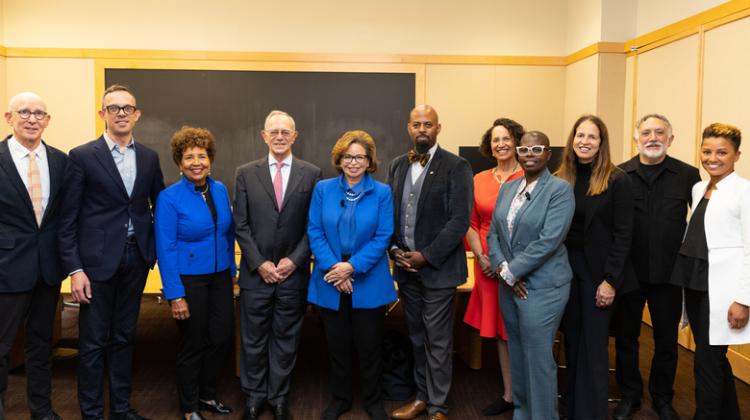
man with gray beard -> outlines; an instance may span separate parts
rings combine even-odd
[[[672,127],[666,116],[650,113],[637,121],[634,139],[640,154],[619,166],[630,176],[634,193],[635,219],[630,256],[637,280],[631,284],[640,285],[634,290],[626,291],[619,297],[617,312],[619,323],[616,340],[616,376],[622,399],[613,413],[613,419],[628,419],[640,409],[643,385],[639,369],[638,343],[644,306],[647,301],[652,322],[655,347],[650,371],[649,390],[654,408],[661,420],[679,418],[672,407],[673,387],[677,364],[677,341],[678,325],[682,311],[682,295],[680,287],[668,284],[686,226],[686,215],[691,203],[692,186],[701,180],[696,168],[665,154],[673,141]]]

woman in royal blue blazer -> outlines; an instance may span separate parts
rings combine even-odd
[[[314,266],[308,290],[308,301],[319,307],[329,351],[332,400],[322,414],[321,420],[334,420],[351,408],[353,398],[351,363],[352,350],[356,349],[361,375],[364,406],[371,419],[388,419],[381,398],[381,346],[386,305],[396,300],[395,286],[389,269],[387,250],[393,230],[393,212],[391,191],[388,186],[373,179],[368,175],[377,169],[376,146],[371,136],[363,131],[348,131],[337,141],[332,151],[332,163],[341,176],[321,181],[316,185],[309,211],[308,236],[314,260]]]
[[[181,180],[162,191],[158,198],[155,216],[155,232],[158,262],[163,286],[163,294],[170,304],[172,315],[177,321],[180,332],[179,348],[176,360],[179,402],[186,419],[199,420],[203,418],[197,411],[202,409],[221,414],[231,413],[231,409],[216,400],[216,386],[232,336],[233,310],[233,279],[236,269],[234,254],[234,227],[228,192],[224,185],[208,176],[215,154],[214,136],[207,129],[184,127],[172,135],[171,146],[174,160],[182,172]]]

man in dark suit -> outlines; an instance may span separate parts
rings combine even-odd
[[[268,147],[269,155],[237,168],[234,210],[236,237],[242,252],[239,281],[240,289],[242,352],[240,377],[242,388],[246,396],[245,420],[259,419],[266,402],[272,406],[276,420],[290,419],[287,397],[289,392],[291,375],[295,362],[306,303],[306,295],[310,272],[309,261],[310,253],[306,231],[309,206],[314,185],[321,178],[321,170],[309,163],[292,156],[292,147],[298,135],[293,118],[283,111],[272,111],[267,117],[261,134]]]
[[[679,419],[672,405],[673,387],[677,365],[677,343],[678,325],[682,312],[682,292],[680,287],[669,284],[675,260],[685,232],[687,212],[692,200],[692,186],[701,180],[697,168],[667,155],[667,150],[674,138],[671,124],[664,115],[650,114],[641,118],[636,125],[635,140],[639,154],[619,166],[630,176],[634,198],[634,227],[630,255],[634,271],[624,273],[636,277],[630,280],[636,285],[636,289],[620,295],[616,313],[619,322],[616,340],[616,376],[622,399],[613,413],[613,418],[620,420],[629,419],[641,406],[643,386],[639,368],[639,341],[644,306],[647,301],[653,326],[654,353],[650,369],[649,389],[654,408],[661,420]]]
[[[396,265],[395,274],[405,311],[415,358],[414,376],[417,387],[416,399],[391,413],[395,419],[412,419],[427,410],[430,420],[447,420],[447,398],[452,379],[453,303],[456,287],[466,281],[467,269],[463,239],[469,227],[473,198],[473,181],[471,168],[466,160],[442,149],[436,143],[441,128],[436,111],[430,105],[420,105],[412,110],[407,128],[413,144],[413,149],[393,160],[389,165],[387,182],[393,190],[395,224],[393,244],[390,253]]]
[[[135,143],[132,133],[140,115],[135,98],[125,86],[113,85],[105,91],[99,116],[106,122],[106,130],[101,137],[70,150],[71,163],[66,175],[66,186],[62,209],[59,238],[63,268],[71,277],[72,298],[80,303],[79,331],[78,397],[83,419],[102,419],[104,415],[104,378],[106,364],[110,393],[110,410],[112,419],[135,420],[144,419],[129,405],[135,333],[142,294],[148,272],[155,263],[152,209],[164,184],[157,154],[143,145]]]
[[[51,368],[53,328],[61,282],[65,276],[59,262],[57,235],[59,215],[60,191],[68,160],[66,154],[42,142],[42,135],[50,120],[44,101],[35,94],[26,91],[15,96],[10,101],[8,110],[4,115],[13,132],[0,145],[0,271],[0,419],[5,419],[4,398],[7,390],[9,354],[20,325],[25,324],[26,331],[25,354],[27,381],[27,403],[33,420],[53,420],[61,418],[51,409]]]

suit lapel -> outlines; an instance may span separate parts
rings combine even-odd
[[[504,195],[500,196],[500,202],[497,204],[498,208],[495,212],[502,215],[506,215],[498,221],[500,225],[501,239],[500,237],[501,244],[505,244],[507,249],[502,250],[504,254],[507,252],[511,252],[510,241],[510,235],[508,230],[507,217],[509,209],[517,188],[517,184],[515,185],[511,185]],[[508,256],[512,258],[512,254]]]
[[[285,209],[290,198],[302,179],[302,170],[298,164],[296,163],[296,159],[292,158],[292,162],[290,170],[290,174],[286,190],[283,199],[282,211]],[[269,173],[269,179],[270,177],[270,171]],[[274,200],[275,202],[275,195]]]
[[[270,175],[270,171],[269,166],[268,157],[267,157],[258,163],[255,169],[255,174],[258,179],[260,184],[264,189],[268,195],[276,210],[278,211],[278,205],[276,201],[274,188],[273,187],[273,182]]]
[[[136,176],[134,181],[133,188],[131,193],[131,197],[135,197],[141,185],[141,180],[145,180],[146,173],[148,165],[147,165],[144,148],[134,143],[135,156],[136,160]],[[123,185],[124,188],[124,182]]]
[[[538,179],[538,183],[530,195],[530,199],[524,204],[520,208],[516,215],[515,220],[520,220],[528,209],[532,207],[537,199],[542,193],[547,184],[550,177],[550,174],[546,169]],[[518,224],[514,223],[513,238],[519,230],[514,227]],[[515,190],[514,193],[515,196]]]
[[[113,181],[120,189],[123,194],[127,197],[127,192],[122,179],[112,157],[111,152],[108,148],[103,136],[101,136],[94,145],[94,155],[107,174],[111,177]]]
[[[9,148],[7,139],[0,144],[0,165],[5,172],[10,182],[17,191],[19,195],[30,211],[30,217],[34,217],[33,205],[32,205],[28,190],[24,184],[13,161]]]
[[[54,200],[56,199],[61,186],[61,182],[63,178],[63,161],[60,155],[44,143],[43,144],[46,149],[50,183],[50,189],[48,201],[42,221],[42,225],[46,221],[48,213],[53,207]]]
[[[596,196],[586,196],[584,200],[585,200],[585,211],[584,232],[587,231],[590,224],[593,220],[596,211],[602,199],[604,194],[607,194],[607,192]]]
[[[440,168],[442,160],[442,149],[438,146],[431,161],[426,169],[417,209],[417,220],[419,220],[427,196],[431,190],[433,182]]]

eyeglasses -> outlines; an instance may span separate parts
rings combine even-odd
[[[131,105],[126,105],[122,106],[116,105],[109,105],[103,108],[110,114],[114,114],[113,115],[119,114],[121,110],[122,111],[127,115],[132,115],[137,109],[135,106]]]
[[[345,163],[351,163],[353,162],[358,164],[363,163],[368,160],[369,160],[369,156],[363,155],[348,155],[348,154],[342,156],[341,161]]]
[[[41,120],[47,117],[48,113],[44,111],[39,110],[33,111],[27,109],[23,109],[21,110],[15,111],[19,116],[22,119],[27,120],[33,115],[36,120]]]
[[[267,134],[273,138],[280,136],[284,138],[288,138],[292,136],[295,132],[296,131],[273,129],[275,130],[267,130],[269,131],[264,130]]]
[[[532,146],[517,146],[516,151],[519,156],[527,156],[532,153],[534,156],[538,156],[542,155],[545,150],[549,150],[549,147],[541,145],[536,145]]]

